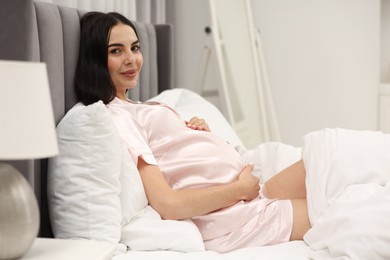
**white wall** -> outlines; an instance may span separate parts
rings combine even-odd
[[[256,26],[261,30],[261,35],[271,88],[283,142],[300,146],[302,136],[308,132],[326,127],[338,127],[375,130],[377,126],[377,97],[380,74],[380,0],[252,0]],[[176,38],[176,86],[193,89],[198,72],[204,37],[203,28],[209,24],[207,0],[169,0],[174,3],[175,9],[174,21]],[[212,78],[208,83],[209,87],[214,85]]]
[[[381,82],[384,83],[390,83],[390,1],[388,0],[382,0],[381,3],[381,56],[380,54],[381,60]]]
[[[377,129],[377,92],[379,80],[380,0],[297,0],[293,1],[283,0],[253,0],[253,6],[256,22],[262,33],[263,44],[275,103],[282,136],[285,142],[297,144],[304,133],[325,127],[341,127],[357,129]]]

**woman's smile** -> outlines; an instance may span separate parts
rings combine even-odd
[[[121,74],[125,77],[131,79],[132,79],[137,76],[137,69],[132,69],[119,73]]]

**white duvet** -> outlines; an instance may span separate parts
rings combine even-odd
[[[304,240],[314,250],[309,257],[313,259],[390,259],[390,135],[386,135],[380,132],[339,129],[326,129],[321,131],[309,133],[304,137],[303,158],[307,174],[306,181],[309,216],[313,227],[306,235]]]

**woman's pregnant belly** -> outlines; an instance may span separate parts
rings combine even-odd
[[[179,135],[176,135],[164,144],[160,143],[154,152],[158,165],[172,188],[179,189],[200,188],[215,185],[229,183],[235,180],[245,164],[238,152],[230,144],[210,132],[197,131],[189,129],[189,131],[185,131]]]

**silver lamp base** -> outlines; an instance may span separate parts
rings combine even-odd
[[[24,255],[31,247],[38,233],[39,227],[39,210],[35,195],[31,187],[23,176],[13,167],[11,165],[0,163],[0,259],[17,259]]]

